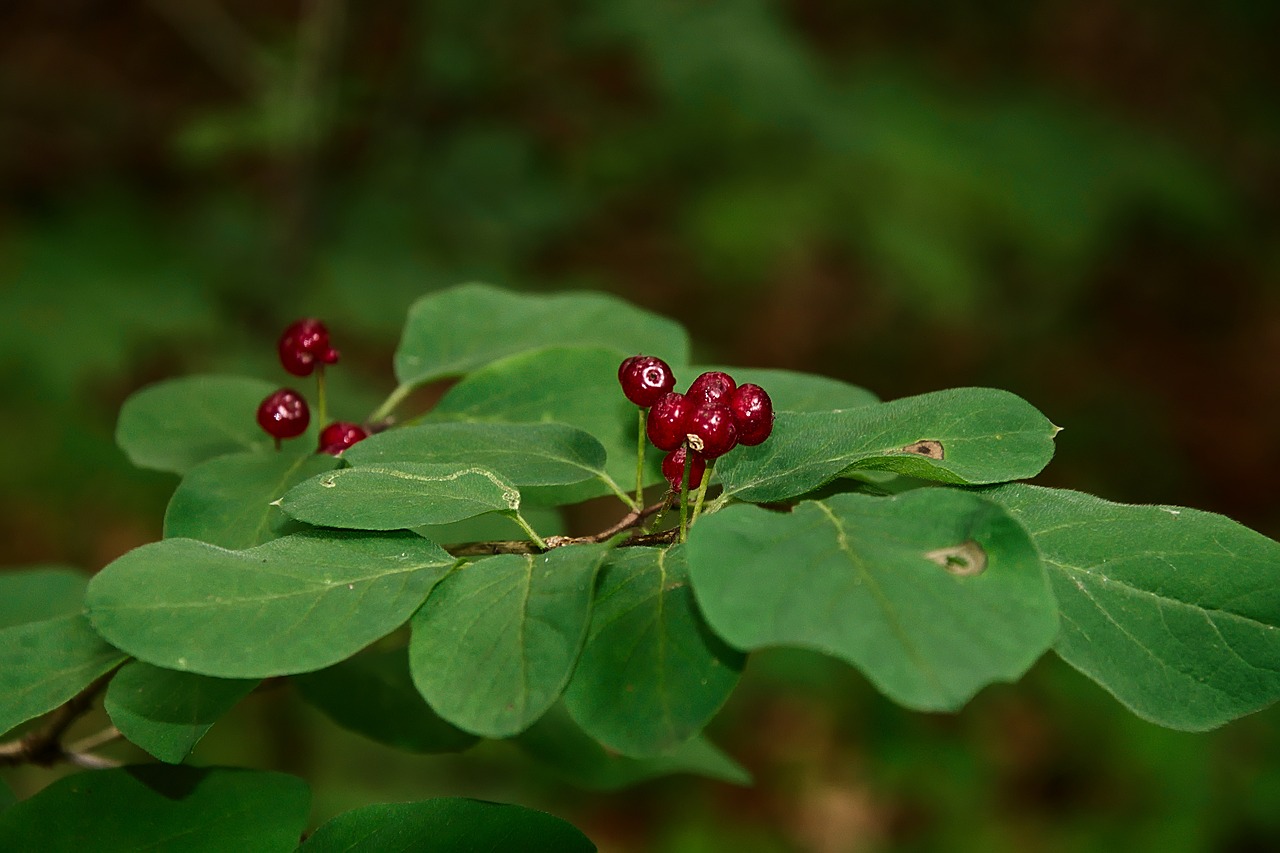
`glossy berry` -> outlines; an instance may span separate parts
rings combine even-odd
[[[333,364],[339,360],[339,352],[330,346],[329,333],[323,322],[313,318],[306,318],[295,322],[285,329],[278,343],[278,350],[281,362],[285,369],[294,375],[303,376],[310,375],[318,364]]]
[[[765,390],[758,385],[746,383],[737,388],[730,401],[730,407],[737,427],[739,444],[750,446],[758,445],[767,439],[773,430],[774,414],[771,399]]]
[[[652,356],[637,355],[624,360],[620,366],[618,376],[624,394],[629,400],[642,408],[649,408],[660,398],[675,386],[675,378],[670,368],[662,359]]]
[[[691,384],[685,395],[696,405],[711,404],[728,405],[730,399],[736,388],[736,383],[728,374],[717,371],[708,371],[698,376]]]
[[[690,453],[690,471],[689,488],[694,489],[700,486],[705,472],[706,464],[704,459],[701,455],[682,446],[667,454],[662,461],[661,469],[673,492],[680,492],[686,456]]]
[[[699,407],[693,410],[686,419],[687,440],[690,446],[708,460],[715,459],[731,450],[738,442],[737,427],[729,406],[712,404]]]
[[[321,431],[319,439],[319,451],[337,456],[341,454],[344,450],[367,437],[368,433],[362,426],[349,422],[337,421],[328,425]]]
[[[668,392],[658,399],[649,410],[646,423],[646,432],[650,441],[661,450],[673,451],[684,443],[688,432],[686,421],[692,410],[690,402],[683,394]]]
[[[300,394],[292,389],[281,389],[271,394],[262,401],[257,411],[257,422],[268,434],[277,439],[291,438],[302,434],[307,428],[310,418],[308,406]]]

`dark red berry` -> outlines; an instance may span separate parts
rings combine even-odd
[[[658,399],[649,410],[646,423],[646,432],[651,442],[661,450],[672,451],[678,448],[685,440],[688,432],[686,421],[693,408],[685,395],[673,392],[668,392]]]
[[[257,422],[270,435],[277,439],[296,437],[306,431],[310,417],[308,406],[300,394],[292,389],[281,389],[271,394],[262,401],[257,411]]]
[[[708,371],[698,376],[691,384],[685,395],[696,405],[713,404],[728,405],[730,398],[736,388],[736,383],[728,374],[717,371]]]
[[[731,450],[738,442],[737,428],[731,410],[726,405],[703,405],[693,410],[686,419],[687,440],[690,446],[708,460],[715,459]]]
[[[344,450],[367,437],[368,433],[362,426],[349,422],[337,421],[328,425],[321,431],[319,439],[319,451],[337,456],[341,454]]]
[[[675,378],[669,366],[662,359],[652,356],[637,355],[624,360],[620,366],[618,377],[625,395],[629,400],[642,408],[649,408],[666,393],[671,391],[675,384]]]
[[[672,491],[679,492],[681,488],[686,455],[690,453],[690,468],[689,489],[700,487],[705,472],[706,464],[704,458],[696,452],[689,451],[683,446],[671,452],[663,459],[661,467],[663,475],[671,486]]]
[[[307,318],[295,322],[285,329],[278,343],[278,349],[281,362],[285,369],[294,375],[303,376],[311,374],[318,363],[331,364],[336,363],[340,357],[338,351],[330,346],[328,329],[321,320],[313,318]]]
[[[758,385],[747,383],[738,387],[731,398],[730,407],[737,426],[739,443],[748,446],[758,445],[768,438],[773,428],[774,414],[771,399],[765,390]]]

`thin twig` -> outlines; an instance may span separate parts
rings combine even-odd
[[[526,540],[506,540],[463,543],[450,546],[446,549],[454,557],[511,554],[524,555],[542,553],[546,550],[577,544],[592,544],[605,542],[626,531],[640,526],[646,518],[662,509],[666,502],[662,501],[641,509],[630,512],[614,525],[607,529],[591,535],[577,537],[565,536],[550,536],[545,539],[546,548],[539,548],[536,543]],[[639,541],[649,536],[635,536],[620,545],[649,544]]]
[[[43,726],[17,739],[0,743],[0,766],[26,764],[50,766],[60,761],[75,761],[73,757],[87,758],[76,750],[64,747],[60,741],[73,723],[90,709],[97,694],[103,690],[116,672],[118,665],[96,679],[73,697],[50,713]]]

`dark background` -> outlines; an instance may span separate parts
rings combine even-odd
[[[473,279],[526,290],[603,289],[686,323],[704,360],[822,372],[865,386],[887,399],[964,384],[1010,388],[1063,426],[1056,459],[1038,482],[1089,491],[1114,500],[1181,504],[1224,513],[1273,537],[1279,533],[1280,412],[1280,7],[1270,2],[1063,1],[966,3],[801,1],[385,2],[202,0],[0,2],[0,407],[6,439],[0,530],[5,565],[64,562],[94,571],[131,547],[157,538],[172,477],[133,470],[111,442],[116,409],[131,391],[158,378],[211,370],[283,378],[272,351],[277,332],[298,315],[324,316],[345,355],[333,389],[337,415],[359,419],[393,384],[388,367],[407,305],[426,291]],[[611,795],[580,794],[493,747],[456,759],[412,759],[364,745],[295,704],[252,700],[196,756],[299,771],[316,786],[318,817],[371,800],[465,793],[541,805],[580,822],[605,850],[1149,849],[1264,850],[1280,845],[1280,718],[1268,711],[1206,735],[1172,734],[1139,721],[1052,656],[1018,686],[990,688],[958,716],[907,714],[875,696],[855,672],[802,655],[762,654],[712,734],[758,776],[754,790],[680,780]],[[24,774],[14,786],[27,791],[49,777]]]

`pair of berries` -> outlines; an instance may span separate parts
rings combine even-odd
[[[292,323],[283,333],[278,344],[281,363],[288,372],[301,376],[309,375],[319,366],[336,363],[339,357],[338,351],[330,346],[328,330],[320,320],[309,318]],[[310,422],[310,410],[303,396],[289,387],[274,392],[262,401],[257,410],[257,423],[279,443],[282,439],[297,437],[305,432]],[[338,421],[326,425],[319,436],[319,451],[336,455],[369,435],[359,424]]]
[[[709,370],[698,376],[683,395],[674,391],[675,378],[669,366],[659,358],[640,355],[626,359],[619,368],[619,381],[625,395],[633,403],[648,410],[646,434],[655,447],[669,452],[662,465],[664,476],[675,490],[679,490],[687,458],[690,470],[689,485],[694,488],[701,484],[707,461],[720,457],[739,444],[751,446],[761,444],[771,434],[774,418],[772,403],[765,389],[750,382],[739,386],[727,373]]]

